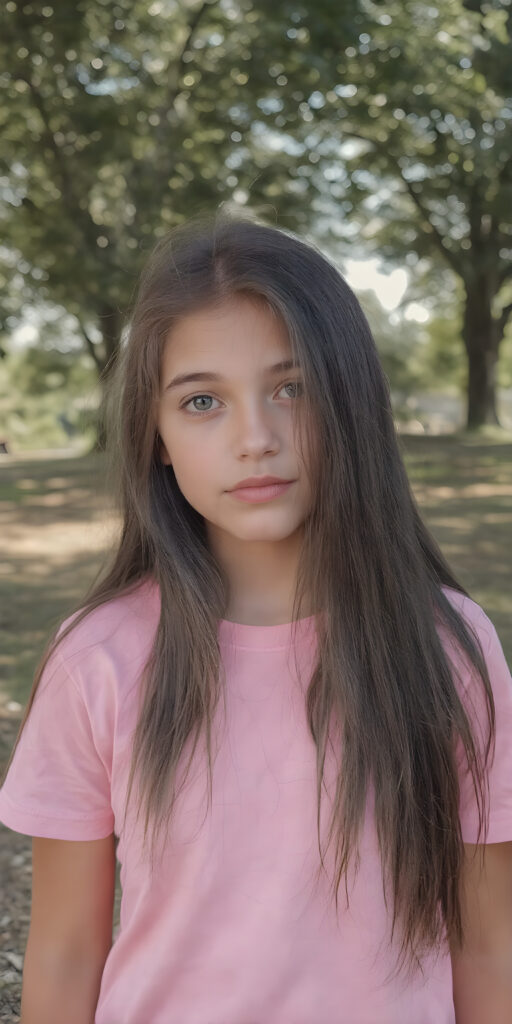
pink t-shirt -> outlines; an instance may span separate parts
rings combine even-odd
[[[350,875],[348,911],[341,883],[338,924],[325,875],[317,883],[316,778],[315,748],[307,726],[304,692],[312,668],[316,637],[313,618],[301,620],[297,648],[302,683],[297,680],[288,624],[261,627],[220,622],[219,635],[226,674],[226,731],[214,763],[212,810],[206,815],[206,769],[199,752],[177,803],[165,855],[153,876],[141,855],[141,831],[129,817],[124,833],[121,824],[142,668],[151,647],[159,616],[159,595],[156,586],[147,584],[95,611],[71,633],[47,666],[30,716],[0,796],[0,819],[10,828],[30,835],[70,840],[93,840],[117,833],[122,887],[121,923],[104,968],[94,1024],[455,1024],[449,952],[424,962],[424,974],[385,980],[395,965],[395,951],[388,946],[390,919],[383,900],[380,863],[370,795],[360,848],[361,862],[355,881]],[[512,681],[494,627],[478,605],[452,591],[446,592],[481,636],[497,705],[497,744],[491,779],[490,843],[512,840]],[[461,805],[462,834],[466,842],[476,841],[477,815],[470,787],[464,783]],[[464,687],[472,688],[468,671],[461,676]],[[332,763],[325,774],[332,783]]]

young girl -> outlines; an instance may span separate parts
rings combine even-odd
[[[122,500],[122,531],[110,564],[81,607],[62,624],[39,671],[0,796],[0,818],[7,826],[34,837],[32,916],[25,958],[22,1004],[22,1024],[505,1024],[512,1022],[512,683],[494,626],[456,580],[418,513],[400,456],[386,383],[367,322],[354,295],[329,260],[288,232],[221,214],[185,224],[157,246],[144,272],[113,390],[111,448]],[[120,930],[111,943],[115,858],[120,862],[122,893]]]

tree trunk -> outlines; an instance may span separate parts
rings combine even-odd
[[[110,382],[116,367],[119,350],[122,325],[122,316],[118,309],[106,305],[102,308],[99,318],[99,324],[103,337],[104,348],[106,357],[105,365],[100,376],[100,383],[102,394],[98,414],[94,450],[101,451],[105,449],[107,441],[107,405]]]
[[[475,429],[487,424],[500,425],[496,407],[496,372],[500,339],[498,325],[492,315],[492,296],[488,278],[482,275],[470,284],[466,281],[466,303],[464,312],[463,337],[468,359],[467,424],[468,429]]]

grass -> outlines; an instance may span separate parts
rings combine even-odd
[[[102,455],[72,456],[51,454],[44,457],[28,454],[21,457],[0,457],[0,709],[10,701],[26,703],[35,669],[51,630],[76,606],[98,572],[115,533],[116,521],[109,506]],[[424,518],[434,533],[460,581],[494,621],[507,656],[512,661],[512,567],[510,558],[512,515],[512,443],[451,436],[401,436],[404,455],[411,482]]]
[[[512,662],[512,560],[510,556],[512,531],[512,442],[481,441],[470,437],[449,435],[443,437],[409,436],[403,438],[405,460],[415,495],[424,519],[439,543],[455,574],[464,587],[484,609],[495,624],[508,660]]]
[[[4,457],[1,463],[0,504],[0,705],[12,700],[24,705],[29,692],[34,672],[50,632],[80,601],[99,570],[111,542],[115,524],[108,502],[101,455],[89,455],[80,457]]]

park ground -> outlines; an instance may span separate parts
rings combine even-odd
[[[49,633],[78,603],[102,566],[103,558],[116,537],[117,521],[108,493],[104,460],[101,455],[72,456],[68,453],[1,457],[0,470],[0,774],[5,765],[17,731],[21,710],[29,695],[33,675]],[[401,441],[412,486],[422,513],[461,583],[494,621],[508,659],[512,661],[512,442],[449,435],[445,436],[403,436]],[[6,895],[0,914],[0,1022],[18,1022],[22,963],[30,915],[30,839],[0,827],[0,872]]]

